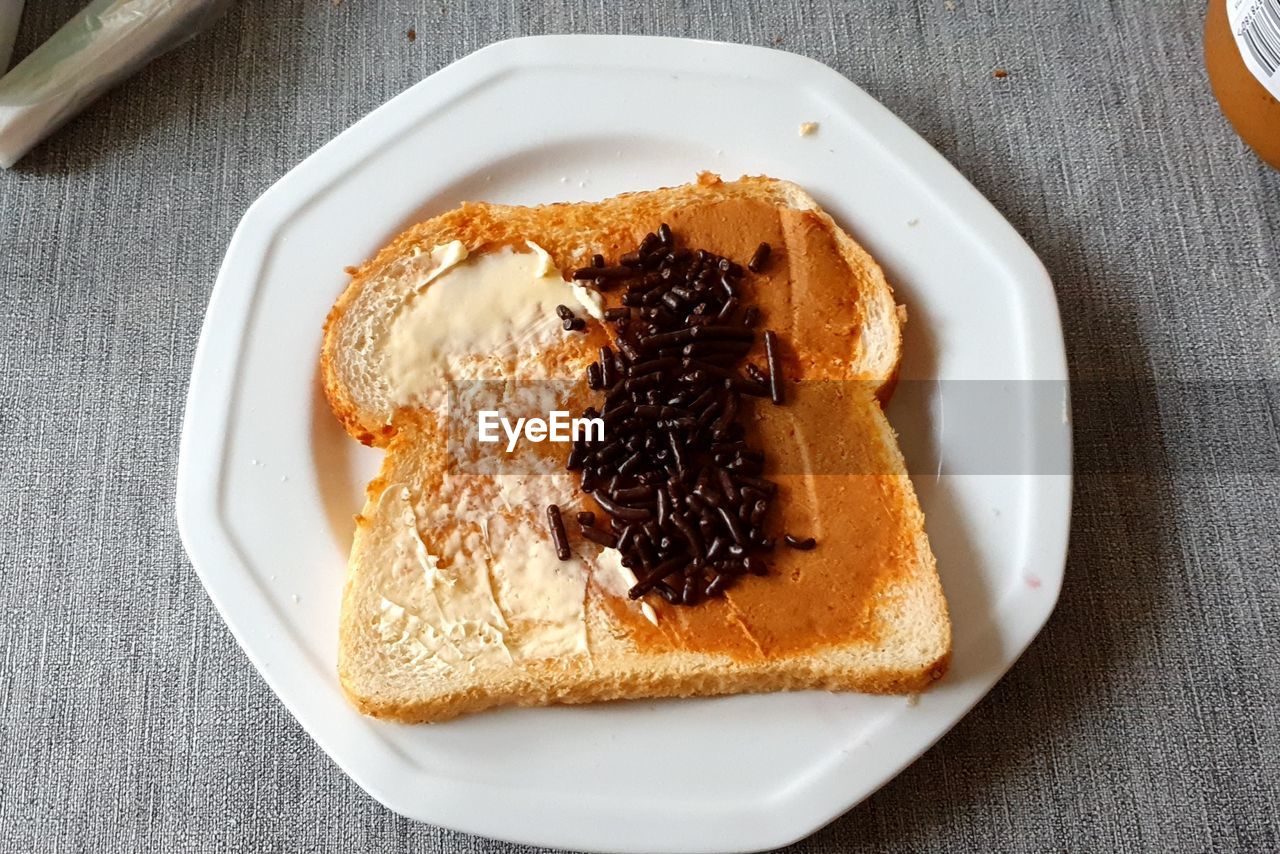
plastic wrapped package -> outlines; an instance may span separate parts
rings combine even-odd
[[[12,50],[23,8],[23,0],[0,0],[0,76],[6,71],[12,54]]]
[[[199,33],[224,13],[232,0],[95,0],[0,80],[0,167],[10,167],[42,139],[77,114],[102,93],[129,76],[155,58]],[[13,0],[0,0],[1,6]]]

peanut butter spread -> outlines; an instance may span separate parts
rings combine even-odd
[[[757,402],[747,419],[754,442],[770,451],[765,474],[779,485],[778,511],[772,523],[780,539],[783,530],[818,538],[819,548],[802,553],[779,546],[769,558],[770,574],[738,584],[722,597],[692,607],[674,607],[655,600],[656,626],[637,612],[633,603],[597,583],[595,601],[643,648],[725,653],[737,658],[771,657],[877,636],[877,601],[904,566],[912,565],[917,544],[893,539],[900,527],[903,490],[910,490],[899,456],[879,435],[880,414],[871,385],[849,380],[848,368],[858,343],[857,272],[845,262],[831,230],[815,212],[783,209],[749,199],[689,207],[670,214],[669,223],[687,245],[745,261],[762,240],[774,247],[772,259],[763,274],[750,277],[743,298],[759,308],[765,326],[776,329],[784,342],[784,366],[789,382],[787,406]],[[609,293],[605,305],[619,305],[617,293]]]

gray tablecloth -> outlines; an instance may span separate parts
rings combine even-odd
[[[174,526],[173,488],[184,393],[209,291],[231,231],[248,204],[285,171],[364,113],[455,58],[505,36],[573,31],[672,34],[780,46],[830,64],[879,98],[947,156],[1007,215],[1045,260],[1057,287],[1072,365],[1078,473],[1070,559],[1062,599],[1048,627],[1007,677],[958,727],[893,783],[795,850],[1275,850],[1280,847],[1280,532],[1277,378],[1280,374],[1280,177],[1250,156],[1217,113],[1200,60],[1204,0],[971,0],[535,2],[245,2],[204,37],[160,61],[98,104],[0,180],[0,833],[6,850],[412,851],[515,850],[395,817],[366,796],[306,736],[257,675],[220,621],[185,557]],[[29,2],[16,55],[22,56],[69,17],[78,2]]]

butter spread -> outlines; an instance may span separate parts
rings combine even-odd
[[[442,669],[468,668],[520,660],[557,659],[588,654],[585,616],[586,568],[580,559],[559,562],[547,538],[522,507],[514,511],[482,505],[474,476],[446,478],[441,493],[428,498],[399,483],[387,487],[380,496],[377,518],[393,526],[388,536],[372,535],[366,551],[371,569],[381,575],[375,585],[381,597],[377,630],[383,643],[414,663],[431,663]],[[506,491],[510,498],[544,502],[548,492],[556,489],[547,476],[517,477],[525,485]],[[431,534],[436,525],[448,533],[438,539]]]
[[[596,579],[604,591],[622,601],[628,601],[628,591],[638,583],[638,579],[632,570],[621,563],[622,553],[615,549],[603,549],[596,560]],[[654,608],[647,602],[641,600],[639,604],[640,610],[644,617],[654,625],[658,625],[658,617]]]
[[[541,514],[552,502],[568,510],[579,504],[574,474],[548,471],[530,474],[505,474],[492,476],[498,487],[498,506],[484,506],[489,543],[488,555],[498,603],[513,627],[508,644],[517,659],[545,659],[588,653],[585,615],[588,567],[576,554],[567,561],[559,560]],[[465,484],[467,476],[446,478],[446,483]],[[492,503],[492,489],[485,493]]]
[[[401,521],[393,531],[369,537],[370,566],[382,574],[374,588],[381,592],[377,632],[395,654],[448,669],[473,668],[495,661],[590,659],[586,622],[588,564],[577,554],[590,552],[576,547],[570,561],[559,561],[541,515],[552,502],[570,514],[582,501],[575,474],[564,471],[562,458],[525,458],[521,473],[461,474],[449,470],[416,491],[398,483],[382,491],[377,518]],[[567,366],[546,356],[562,346],[566,335],[555,307],[564,303],[602,320],[604,307],[598,293],[563,278],[549,255],[536,243],[526,242],[527,251],[508,247],[471,255],[459,240],[411,256],[396,275],[408,277],[411,291],[394,314],[379,344],[377,356],[392,405],[424,406],[440,413],[451,382],[462,409],[489,401],[492,392],[466,380],[507,379],[504,403],[517,411],[550,411],[556,400],[555,387],[522,381],[559,375]],[[596,575],[655,626],[658,618],[651,606],[625,599],[636,577],[619,563],[620,554],[607,549],[596,558]]]
[[[508,626],[496,604],[485,567],[458,554],[437,555],[430,553],[419,529],[420,522],[412,491],[402,484],[392,484],[382,492],[376,517],[392,527],[389,536],[373,536],[367,549],[369,568],[382,576],[375,587],[381,591],[378,628],[382,641],[401,655],[416,662],[432,662],[444,668],[513,659],[504,641]]]
[[[508,247],[471,256],[461,241],[452,241],[413,258],[403,274],[413,278],[413,289],[393,317],[381,348],[381,376],[386,378],[388,398],[394,405],[438,404],[449,381],[511,377],[534,379],[544,375],[543,353],[565,335],[555,311],[558,304],[576,303],[592,317],[602,318],[602,305],[597,293],[563,278],[544,249],[527,241],[528,251],[517,251]]]

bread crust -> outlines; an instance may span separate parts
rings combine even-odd
[[[451,693],[408,699],[366,694],[358,681],[340,679],[346,699],[363,714],[409,724],[439,722],[504,706],[533,707],[557,704],[576,705],[630,699],[686,698],[804,690],[899,695],[922,692],[944,676],[950,666],[950,650],[922,667],[852,674],[824,665],[820,657],[804,662],[788,659],[763,666],[725,660],[694,673],[670,671],[661,667],[650,668],[657,674],[653,679],[635,680],[632,670],[611,674],[593,673],[590,679],[570,680],[535,678],[507,685],[501,690],[467,687]],[[545,688],[552,680],[558,684],[556,691]]]

